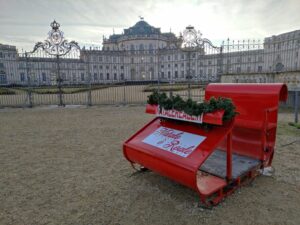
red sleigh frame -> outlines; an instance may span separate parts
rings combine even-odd
[[[243,184],[250,181],[259,174],[258,170],[271,165],[274,154],[274,149],[276,136],[277,120],[279,101],[285,101],[287,98],[287,87],[283,84],[211,84],[206,87],[205,97],[206,101],[212,97],[222,97],[231,98],[237,109],[238,114],[234,120],[223,124],[222,120],[223,112],[217,112],[203,115],[203,122],[218,125],[208,130],[202,128],[192,123],[179,121],[156,117],[126,141],[123,146],[123,152],[125,157],[133,166],[138,165],[158,173],[186,186],[198,192],[202,203],[206,206],[216,205],[223,199]],[[144,143],[143,140],[160,127],[164,127],[207,137],[189,156],[185,158]],[[156,114],[156,106],[147,105],[146,110],[147,113]],[[240,162],[245,162],[251,166],[246,166]]]

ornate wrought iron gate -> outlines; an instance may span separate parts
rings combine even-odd
[[[38,87],[49,87],[49,95],[55,93],[57,94],[59,106],[65,106],[64,97],[64,92],[63,87],[67,85],[70,78],[70,71],[80,71],[80,67],[85,74],[85,63],[80,57],[80,48],[77,42],[73,41],[69,42],[64,38],[64,33],[59,28],[61,25],[54,20],[50,25],[52,29],[49,31],[47,39],[43,42],[39,42],[35,44],[33,51],[24,53],[28,87],[27,91],[28,95],[28,103],[29,107],[33,107],[33,101],[39,101],[33,97],[35,97],[34,93],[39,93]],[[47,99],[51,105],[54,99]],[[42,94],[47,94],[47,89],[44,89]],[[46,73],[50,71],[50,75]],[[79,75],[75,73],[75,77]]]

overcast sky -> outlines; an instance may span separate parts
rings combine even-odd
[[[139,20],[139,16],[143,16],[150,25],[161,28],[162,32],[167,32],[171,30],[177,35],[188,25],[192,25],[203,33],[203,36],[215,42],[226,39],[263,39],[264,37],[300,29],[300,0],[178,0],[63,0],[0,0],[0,43],[16,45],[19,50],[24,49],[30,50],[37,41],[44,41],[50,28],[49,24],[55,19],[60,23],[67,39],[77,41],[81,46],[88,45],[101,46],[103,35],[108,36],[114,32],[121,33],[123,29],[132,26]]]

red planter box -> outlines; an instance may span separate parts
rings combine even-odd
[[[207,113],[203,114],[202,119],[202,121],[199,119],[186,114],[187,113],[177,111],[175,110],[164,110],[164,115],[160,114],[159,115],[158,108],[159,108],[158,105],[153,105],[147,104],[146,107],[146,113],[151,114],[155,114],[158,116],[172,119],[185,121],[197,123],[207,123],[217,125],[223,125],[223,120],[224,110],[221,110],[210,113]]]

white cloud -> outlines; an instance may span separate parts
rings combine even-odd
[[[81,44],[101,44],[102,35],[110,36],[114,27],[115,33],[121,33],[123,29],[133,25],[138,20],[138,16],[144,16],[146,21],[156,27],[161,27],[162,31],[169,31],[170,27],[177,34],[190,24],[201,30],[204,36],[212,40],[220,40],[229,37],[232,39],[260,38],[293,30],[300,28],[300,4],[299,0],[250,0],[176,0],[172,1],[168,0],[114,0],[112,1],[96,0],[0,0],[0,42],[17,45],[18,48],[25,48],[30,49],[36,41],[41,41],[45,39],[48,31],[50,22],[54,19],[60,22],[67,38],[76,40]]]

